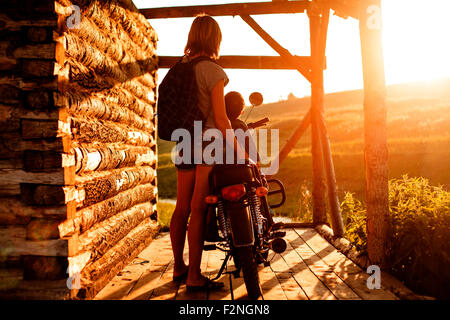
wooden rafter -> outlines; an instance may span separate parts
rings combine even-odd
[[[295,64],[296,62],[293,55],[289,51],[283,47],[275,40],[261,27],[257,23],[254,19],[247,15],[241,15],[241,17],[259,36],[277,52],[280,56],[291,64]],[[310,70],[301,65],[297,65],[295,69],[299,71],[308,81],[311,81],[311,74]]]
[[[293,63],[278,56],[221,56],[217,61],[223,68],[232,69],[271,69],[278,70],[287,69],[285,70],[296,69],[300,64],[307,70],[311,70],[311,58],[308,56],[292,56]],[[159,68],[170,68],[181,58],[176,56],[159,56]]]
[[[148,19],[175,18],[190,17],[194,17],[200,13],[204,13],[213,16],[235,16],[244,14],[246,15],[269,14],[278,14],[301,13],[307,9],[310,3],[309,1],[303,0],[301,1],[277,2],[236,3],[215,5],[188,6],[156,8],[150,8],[140,9],[140,12]]]

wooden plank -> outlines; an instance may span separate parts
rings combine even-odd
[[[288,62],[292,64],[296,64],[296,62],[293,58],[292,54],[288,50],[283,47],[276,41],[261,27],[259,25],[255,20],[248,15],[240,14],[241,18],[270,46],[284,59],[288,61]],[[302,65],[297,65],[296,71],[297,70],[309,81],[311,81],[311,74],[310,70],[306,68]]]
[[[295,242],[298,237],[294,230],[290,230],[286,230],[286,235],[284,238],[287,242],[287,249],[283,256],[284,259],[291,269],[294,278],[304,291],[310,300],[335,300],[336,298],[333,294],[309,268],[299,255],[294,248],[299,244]]]
[[[276,273],[277,278],[288,300],[308,300],[307,296],[303,290],[295,280],[290,272],[288,273]]]
[[[318,234],[311,230],[295,229],[302,239],[308,239],[306,242],[309,247],[345,282],[360,298],[367,300],[396,300],[397,298],[393,293],[383,288],[371,290],[367,287],[368,274],[344,255],[338,251],[330,244]]]
[[[277,56],[221,56],[217,61],[218,64],[227,69],[272,69],[276,70],[283,69],[296,69],[298,65],[302,65],[307,69],[311,69],[311,58],[307,56],[293,56],[292,62]],[[159,56],[159,68],[170,68],[181,59],[181,57],[173,56]]]
[[[128,294],[124,299],[127,300],[149,300],[154,290],[157,286],[157,284],[161,277],[163,273],[162,271],[145,271],[141,276]]]
[[[281,254],[274,254],[272,251],[272,256],[267,259],[271,261],[270,267],[275,274],[282,289],[288,300],[308,300],[307,296],[299,284],[295,280],[292,274],[291,269],[282,256],[293,250],[289,248]]]
[[[148,247],[146,247],[143,251],[138,254],[138,257],[142,259],[149,260],[150,266],[167,266],[170,262],[172,258],[170,254],[167,253],[167,251],[171,252],[171,243],[170,236],[169,232],[160,232],[150,244]],[[155,260],[155,257],[159,257],[163,256],[165,260],[163,261],[159,260]]]
[[[264,300],[287,300],[287,297],[283,290],[279,281],[275,273],[271,269],[266,267],[262,270],[259,273],[260,282],[263,293]]]
[[[234,16],[242,14],[254,15],[261,14],[274,14],[303,13],[309,6],[308,1],[294,1],[290,2],[271,2],[243,3],[238,3],[215,5],[208,5],[188,6],[178,7],[156,8],[145,8],[138,10],[148,19],[176,18],[187,17],[194,17],[201,13],[205,13],[211,16],[225,16],[229,15]]]
[[[94,299],[97,300],[120,300],[125,299],[140,279],[144,271],[141,265],[133,263],[137,260],[133,260],[133,261],[117,274],[117,276],[110,281],[108,285],[99,292]]]
[[[353,290],[344,283],[333,271],[333,269],[324,263],[307,244],[302,238],[298,236],[292,243],[296,251],[311,270],[333,293],[338,299],[352,300],[356,300],[360,299]],[[311,230],[310,232],[315,234],[315,231]]]
[[[175,299],[178,300],[206,300],[208,294],[207,290],[195,292],[191,292],[187,291],[185,283],[181,283],[177,291]]]
[[[268,261],[270,261],[270,269],[274,272],[278,272],[283,273],[290,272],[290,268],[289,267],[283,259],[281,254],[277,254],[272,251],[271,251],[268,257]]]
[[[175,282],[172,280],[173,276],[173,274],[168,272],[164,272],[161,277],[158,281],[156,285],[150,298],[150,300],[174,300],[179,286],[179,283]]]

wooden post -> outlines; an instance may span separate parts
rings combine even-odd
[[[332,157],[330,144],[325,123],[323,116],[323,114],[315,120],[318,121],[317,127],[319,127],[322,150],[323,154],[323,158],[327,181],[329,203],[330,209],[330,213],[334,235],[339,237],[343,237],[344,233],[344,227],[342,219],[339,200],[337,192],[337,186],[336,181],[333,161]]]
[[[388,156],[386,126],[386,106],[385,102],[386,94],[383,53],[382,48],[381,7],[381,0],[362,0],[360,11],[360,32],[364,86],[364,108],[365,142],[366,187],[368,249],[369,259],[372,264],[378,265],[382,268],[386,268],[389,264],[390,233],[388,187]]]
[[[316,117],[315,120],[319,129],[321,142],[323,162],[325,170],[327,181],[329,203],[332,226],[335,236],[343,237],[344,233],[344,228],[341,213],[338,195],[333,161],[332,157],[330,144],[324,119],[323,100],[324,95],[323,82],[323,69],[325,57],[325,53],[329,15],[329,9],[321,11],[320,25],[316,42],[316,46],[318,46],[317,57],[317,66],[323,68],[318,72],[317,81],[317,86],[320,90],[319,97],[321,108]]]
[[[322,60],[320,55],[319,38],[320,16],[315,12],[308,11],[310,26],[310,40],[312,63],[311,99],[311,118],[312,170],[313,188],[312,192],[313,202],[313,222],[319,224],[327,223],[325,194],[326,190],[325,179],[320,133],[317,120],[323,112],[323,98],[324,94],[323,83],[323,69]]]

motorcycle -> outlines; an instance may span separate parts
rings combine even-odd
[[[235,271],[231,272],[235,277],[239,277],[242,272],[249,299],[258,299],[262,294],[258,272],[258,265],[270,266],[269,250],[279,253],[284,252],[287,245],[283,238],[286,233],[279,230],[283,227],[283,223],[274,223],[272,216],[272,209],[277,208],[284,204],[286,197],[283,184],[278,179],[266,179],[256,164],[216,164],[212,169],[210,176],[211,193],[205,198],[205,202],[210,206],[207,215],[205,240],[212,243],[204,246],[204,250],[222,250],[225,254],[225,258],[214,281],[220,277],[226,268],[230,258],[234,260]],[[277,194],[281,194],[281,201],[275,204],[269,204],[268,198]],[[252,124],[253,128],[264,125],[270,120],[266,118]]]

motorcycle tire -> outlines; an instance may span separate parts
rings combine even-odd
[[[235,264],[239,265],[241,268],[248,295],[251,300],[256,300],[262,296],[262,290],[260,284],[257,266],[257,262],[252,247],[237,247],[239,248],[234,248],[235,252],[234,256]]]

